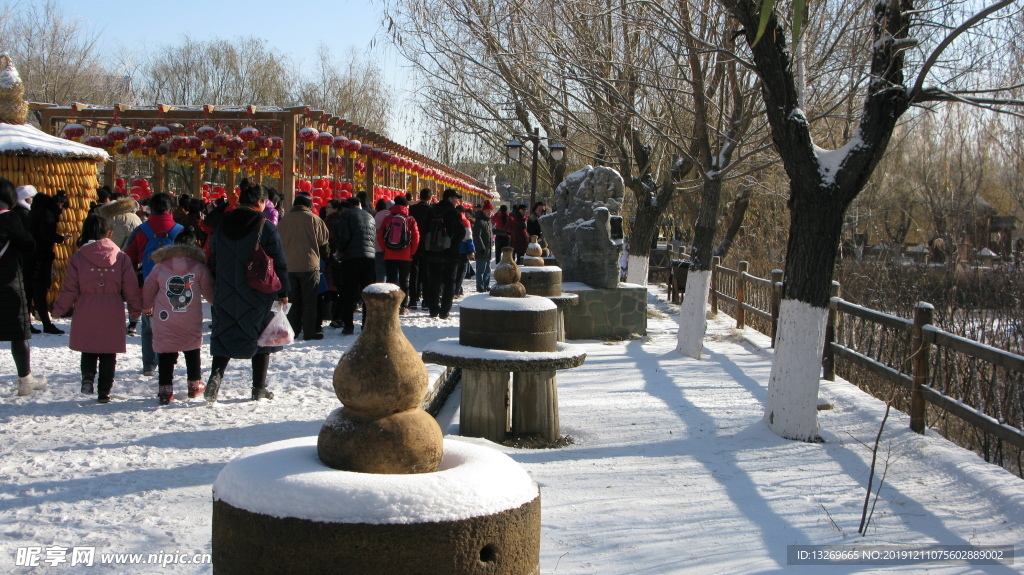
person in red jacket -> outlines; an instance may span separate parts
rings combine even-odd
[[[495,237],[494,250],[496,263],[500,263],[500,259],[503,248],[511,246],[511,218],[509,214],[507,205],[501,205],[497,213],[492,216],[493,229]]]
[[[518,205],[513,215],[509,217],[509,230],[511,233],[511,247],[513,248],[515,257],[517,260],[524,255],[529,244],[530,237],[527,231],[527,205]]]
[[[377,240],[379,247],[383,249],[386,269],[386,281],[398,285],[405,294],[400,310],[400,315],[407,315],[409,303],[409,275],[413,258],[418,248],[420,241],[420,234],[416,220],[409,216],[408,203],[405,197],[399,196],[395,198],[395,203],[390,209],[390,214],[384,218],[377,234]],[[400,228],[404,220],[405,234]],[[400,217],[403,221],[395,221]]]

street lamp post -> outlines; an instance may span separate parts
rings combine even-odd
[[[532,134],[524,136],[514,135],[513,138],[523,138],[532,142],[533,146],[532,154],[531,175],[530,208],[536,203],[538,153],[540,148],[540,142],[539,127],[534,129]],[[507,154],[510,160],[518,161],[520,157],[520,152],[524,143],[516,139],[507,142]],[[560,161],[564,156],[565,146],[556,142],[551,142],[548,147],[551,157],[555,162]]]

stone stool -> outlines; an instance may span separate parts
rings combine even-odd
[[[460,410],[460,434],[464,436],[482,437],[498,443],[505,439],[508,418],[508,386],[510,373],[512,378],[512,431],[516,436],[537,434],[552,442],[560,437],[556,371],[580,366],[585,362],[586,352],[582,347],[559,342],[554,352],[524,352],[486,349],[460,345],[458,339],[450,338],[430,343],[423,351],[423,361],[462,369],[462,398]]]

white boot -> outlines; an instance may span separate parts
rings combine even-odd
[[[19,377],[18,382],[18,396],[27,396],[31,395],[32,391],[41,389],[45,387],[46,383],[45,379],[39,376],[31,374],[24,377]]]

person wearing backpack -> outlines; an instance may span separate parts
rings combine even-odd
[[[420,245],[420,234],[416,220],[409,215],[408,203],[405,197],[398,196],[389,211],[389,215],[384,218],[378,232],[378,245],[383,250],[386,269],[386,281],[398,285],[406,295],[400,307],[399,315],[407,315],[410,300],[409,293],[409,275],[413,257]]]
[[[172,200],[170,195],[165,193],[153,194],[149,201],[149,208],[151,213],[146,221],[137,227],[127,241],[127,246],[124,250],[139,273],[139,282],[140,288],[155,265],[151,256],[158,249],[173,245],[175,237],[185,228],[175,222],[171,213]],[[153,351],[151,326],[152,322],[151,316],[142,316],[141,323],[143,374],[147,376],[155,376],[158,363],[157,354]]]
[[[426,276],[424,280],[424,300],[431,318],[448,319],[454,298],[458,272],[460,257],[460,245],[466,234],[462,216],[456,209],[456,205],[462,197],[455,189],[449,188],[443,192],[442,200],[433,207],[429,226],[425,233],[426,255]]]

